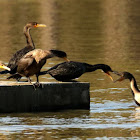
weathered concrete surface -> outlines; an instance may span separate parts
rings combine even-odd
[[[43,87],[44,88],[38,88],[34,89],[34,87],[26,82],[21,82],[23,83],[1,81],[0,84],[0,113],[19,112],[31,112],[46,111],[50,111],[66,109],[88,109],[91,107],[90,106],[89,83],[78,83],[80,82],[75,83],[69,82],[71,83],[64,82],[66,83],[42,83]]]

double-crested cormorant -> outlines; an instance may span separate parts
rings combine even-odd
[[[0,74],[4,74],[8,73],[12,74],[16,73],[17,69],[17,64],[20,59],[27,53],[30,51],[34,50],[35,48],[35,47],[34,43],[30,34],[30,30],[31,28],[42,27],[46,27],[46,25],[44,24],[39,24],[36,22],[30,22],[25,25],[27,26],[25,26],[23,31],[26,38],[27,44],[28,45],[24,48],[16,52],[12,57],[9,62],[7,66],[8,67],[12,70],[11,71],[7,71],[7,70],[0,72]]]
[[[18,75],[20,78],[20,74],[21,76],[25,76],[27,77],[29,82],[31,82],[30,77],[31,76],[36,75],[37,79],[37,83],[35,84],[39,84],[39,81],[38,76],[40,75],[38,75],[41,69],[46,62],[46,60],[55,56],[62,58],[63,58],[68,61],[67,56],[67,54],[65,52],[57,50],[48,50],[36,49],[34,50],[29,52],[22,57],[19,61],[17,67],[17,73],[19,73],[12,76],[11,76],[7,79],[13,78],[18,79]]]
[[[70,61],[68,62],[64,62],[57,65],[56,65],[48,70],[46,71],[40,72],[39,75],[49,74],[57,80],[60,81],[73,81],[71,80],[79,77],[83,74],[87,72],[92,72],[98,69],[102,69],[104,73],[105,72],[111,79],[112,80],[113,80],[112,76],[108,73],[110,72],[114,72],[115,74],[115,71],[114,71],[110,68],[111,67],[105,64],[99,64],[93,65],[85,63]]]
[[[118,75],[122,76],[114,82],[119,81],[123,81],[125,79],[129,79],[130,81],[130,87],[132,91],[132,94],[134,98],[135,103],[139,106],[140,106],[140,92],[137,86],[137,85],[136,81],[134,77],[131,73],[127,72],[122,72],[122,73]]]

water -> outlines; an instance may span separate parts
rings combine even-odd
[[[7,64],[13,53],[22,48],[26,45],[24,36],[22,31],[25,24],[30,21],[36,21],[47,25],[47,28],[32,29],[31,33],[36,46],[36,48],[49,49],[58,49],[66,51],[70,60],[85,62],[92,64],[103,63],[110,65],[113,70],[122,71],[130,71],[135,77],[139,86],[139,79],[140,71],[139,67],[140,63],[139,59],[140,45],[140,16],[139,1],[135,0],[131,1],[127,0],[79,0],[35,0],[20,0],[12,1],[7,0],[3,1],[0,1],[0,16],[1,20],[0,24],[1,30],[0,34],[1,50],[0,60]],[[44,139],[51,140],[55,139],[70,140],[79,140],[84,139],[88,140],[97,139],[101,139],[105,140],[109,139],[113,140],[120,139],[139,139],[140,135],[140,108],[134,103],[129,85],[129,81],[126,80],[121,83],[112,83],[110,79],[99,70],[92,73],[85,74],[78,79],[80,81],[90,82],[90,98],[91,96],[90,110],[67,110],[59,112],[29,113],[0,114],[0,139]],[[64,60],[54,58],[49,60],[43,68],[45,70]],[[56,80],[47,75],[43,76],[40,76],[40,81],[56,82]],[[1,75],[0,80],[6,80],[7,75]],[[119,78],[112,74],[114,79]],[[35,76],[31,80],[36,81]]]

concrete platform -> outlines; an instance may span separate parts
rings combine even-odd
[[[43,88],[37,88],[35,91],[34,87],[27,82],[20,82],[20,83],[8,81],[0,81],[0,113],[22,112],[39,112],[54,111],[66,109],[89,109],[90,107],[90,100],[89,87],[89,83],[72,82],[56,83],[44,82],[46,83],[41,83],[43,86]]]

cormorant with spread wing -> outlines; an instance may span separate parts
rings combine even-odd
[[[31,82],[30,77],[31,76],[36,75],[37,79],[36,85],[37,84],[38,86],[39,82],[39,78],[38,80],[39,73],[41,69],[46,62],[47,59],[51,58],[56,56],[57,57],[63,58],[64,60],[69,61],[67,58],[67,54],[65,52],[57,50],[48,50],[36,49],[34,50],[29,52],[22,57],[19,61],[17,67],[17,73],[9,77],[8,79],[13,78],[18,79],[19,77],[19,80],[21,76],[25,76],[27,77],[29,82]]]

